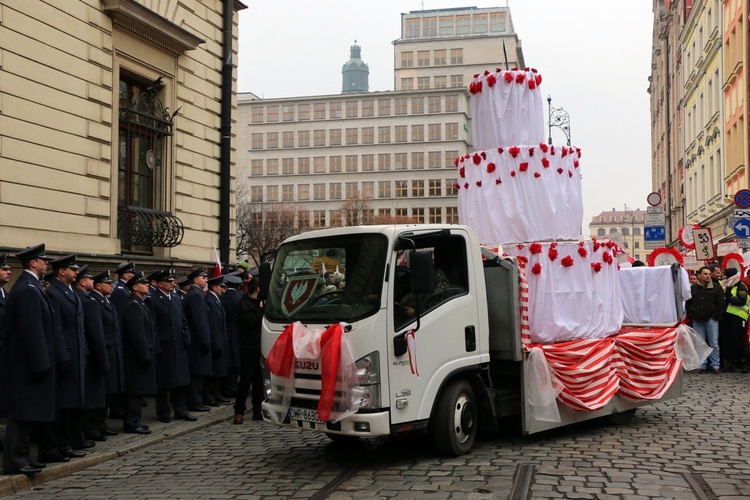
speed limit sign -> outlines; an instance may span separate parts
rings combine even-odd
[[[695,248],[696,259],[706,261],[715,259],[715,255],[712,238],[712,234],[710,228],[693,228],[692,231]]]

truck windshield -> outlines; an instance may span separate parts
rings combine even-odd
[[[340,321],[351,322],[375,313],[380,305],[386,259],[387,237],[376,234],[361,234],[295,241],[282,245],[277,254],[270,285],[265,315],[272,321],[291,322],[295,321],[332,323]]]

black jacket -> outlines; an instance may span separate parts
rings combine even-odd
[[[726,307],[724,293],[722,286],[717,282],[712,280],[706,287],[701,286],[700,283],[694,283],[691,287],[691,292],[692,298],[686,302],[686,311],[691,320],[698,322],[704,322],[713,319],[718,321],[722,319]]]
[[[253,351],[260,351],[261,347],[261,327],[264,310],[258,299],[252,297],[246,292],[240,300],[238,308],[238,316],[240,347],[242,353]]]
[[[160,345],[158,357],[159,389],[172,389],[190,385],[190,376],[188,358],[188,349],[190,342],[190,336],[183,313],[182,302],[178,295],[174,293],[168,295],[157,289],[146,301],[152,315],[157,340]]]

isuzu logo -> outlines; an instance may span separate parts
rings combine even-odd
[[[319,362],[317,361],[299,360],[295,360],[295,369],[300,370],[308,370],[319,371]]]

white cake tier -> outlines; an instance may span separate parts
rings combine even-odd
[[[545,120],[540,89],[541,77],[535,69],[527,69],[521,70],[517,69],[506,71],[487,72],[476,76],[470,85],[472,118],[472,143],[477,150],[485,150],[517,144],[532,144],[543,142],[545,138],[544,127]]]
[[[623,252],[617,244],[608,240],[602,241],[593,240],[576,242],[545,242],[520,245],[503,245],[504,254],[518,257],[524,267],[529,289],[528,307],[531,342],[546,344],[584,338],[603,338],[617,332],[621,327],[623,320],[623,309],[620,292],[616,255]]]
[[[550,240],[578,240],[581,236],[583,209],[579,166],[580,150],[573,147],[549,146],[541,142],[538,146],[515,146],[472,153],[459,157],[456,161],[458,176],[456,187],[458,192],[458,210],[461,223],[473,228],[482,242],[489,242],[505,244]]]

